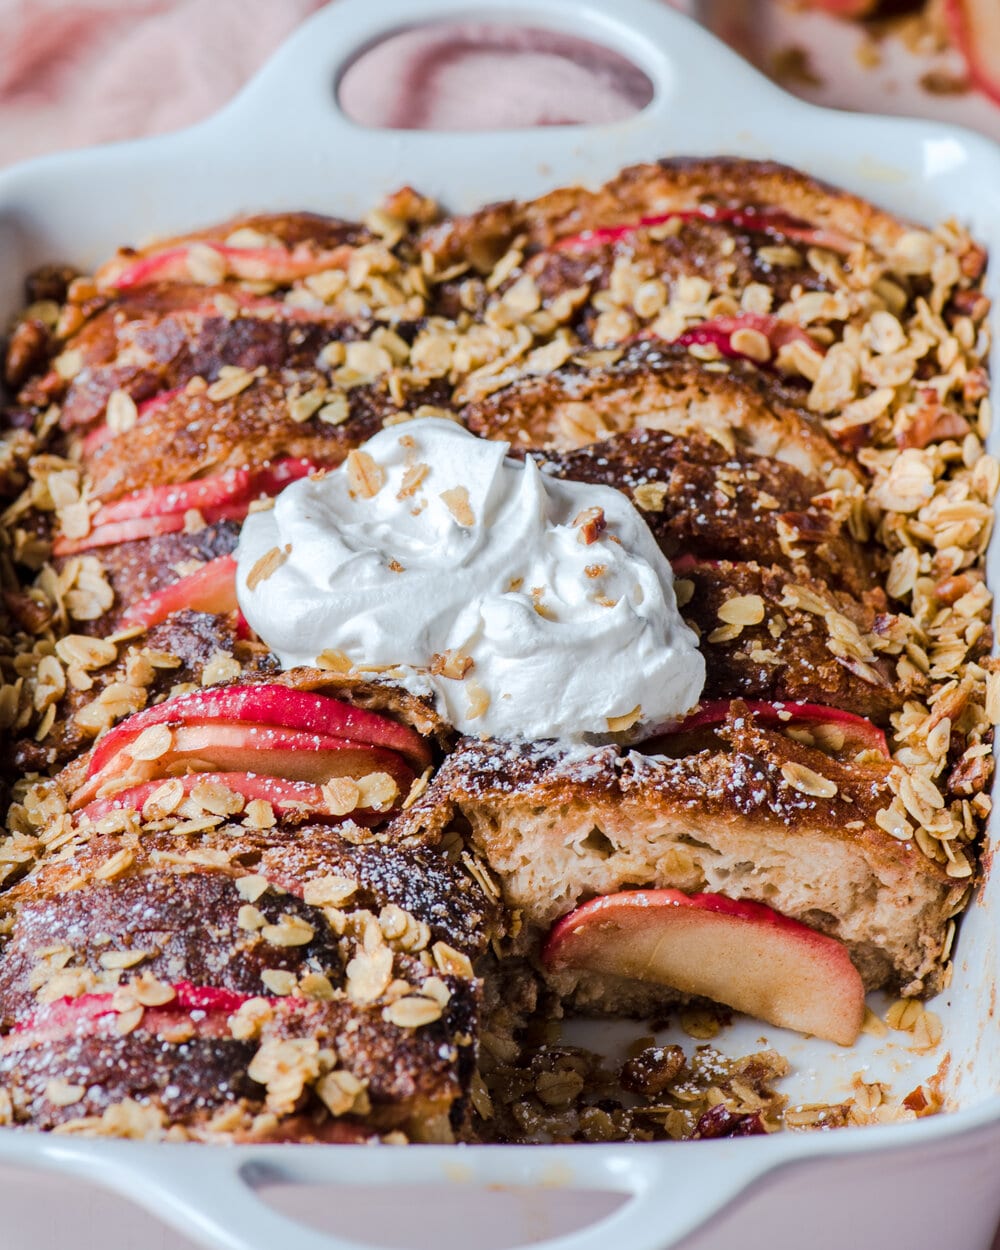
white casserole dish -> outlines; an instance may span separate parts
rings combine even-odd
[[[795,1071],[786,1086],[794,1102],[844,1098],[858,1069],[888,1080],[900,1095],[940,1069],[951,1113],[909,1124],[679,1145],[382,1148],[301,1146],[232,1148],[98,1141],[0,1130],[3,1250],[205,1246],[217,1250],[357,1250],[362,1245],[492,1248],[534,1242],[549,1250],[660,1250],[681,1243],[690,1250],[741,1244],[784,1249],[895,1246],[980,1250],[988,1245],[1000,1217],[1000,1032],[996,1011],[1000,882],[987,881],[961,924],[953,987],[933,1003],[944,1021],[944,1039],[936,1054],[914,1057],[894,1033],[845,1051],[769,1029],[766,1041],[790,1057]],[[248,210],[307,209],[358,217],[385,193],[407,182],[460,211],[500,198],[533,196],[564,183],[603,181],[628,163],[673,154],[773,157],[828,179],[919,222],[959,216],[994,253],[1000,253],[1000,150],[982,138],[947,126],[822,111],[783,94],[692,22],[653,0],[580,3],[576,0],[421,0],[422,22],[472,15],[564,30],[612,46],[641,66],[656,87],[652,104],[631,119],[611,126],[452,134],[363,130],[338,111],[333,90],[338,75],[360,50],[414,19],[410,0],[338,0],[298,31],[236,101],[208,122],[176,135],[37,160],[0,173],[0,316],[18,307],[22,275],[45,260],[95,264],[124,242],[174,233]],[[262,1187],[291,1182],[282,1209],[321,1217],[330,1234],[298,1222],[260,1197]],[[733,1054],[760,1048],[761,1026],[744,1021],[718,1042]],[[1000,548],[993,544],[990,580],[1000,586]],[[123,1196],[171,1226],[158,1231]]]

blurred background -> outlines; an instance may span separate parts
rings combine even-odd
[[[168,130],[194,121],[223,104],[289,32],[325,0],[0,0],[0,165],[47,151]],[[674,0],[788,89],[808,99],[841,107],[935,117],[972,126],[1000,138],[1000,0]],[[386,42],[355,65],[342,86],[347,110],[370,124],[438,128],[549,124],[616,119],[639,107],[648,99],[649,83],[625,61],[581,42],[479,23],[411,32]],[[413,0],[414,18],[419,18],[421,0]]]

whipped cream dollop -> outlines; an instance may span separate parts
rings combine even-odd
[[[613,488],[558,480],[532,463],[507,459],[508,444],[480,439],[449,420],[430,418],[385,428],[335,471],[295,482],[279,494],[272,509],[248,515],[238,546],[238,598],[243,614],[285,667],[348,662],[362,672],[380,671],[415,694],[433,694],[440,714],[461,732],[508,739],[582,741],[616,732],[635,732],[678,716],[696,704],[704,684],[704,664],[694,635],[678,615],[670,565],[628,497]]]

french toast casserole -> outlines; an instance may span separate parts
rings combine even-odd
[[[559,1024],[575,1014],[680,1021],[705,1043],[734,1011],[845,1046],[888,1024],[928,1051],[940,1040],[940,1021],[923,1003],[948,985],[956,922],[977,880],[977,844],[988,810],[998,698],[984,563],[1000,469],[982,446],[990,418],[984,252],[955,221],[924,230],[779,164],[717,158],[638,165],[595,191],[574,188],[453,218],[407,188],[357,223],[305,213],[249,217],[114,256],[91,276],[54,265],[27,279],[27,306],[7,336],[0,482],[4,512],[0,709],[7,832],[0,846],[0,1122],[39,1129],[203,1141],[643,1140],[693,1138],[914,1117],[941,1105],[933,1084],[891,1091],[870,1083],[836,1106],[786,1109],[777,1048],[735,1058],[640,1037],[622,1067],[565,1041]],[[884,1021],[864,1001],[879,988],[893,997]]]

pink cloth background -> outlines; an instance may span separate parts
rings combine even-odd
[[[0,165],[45,152],[175,129],[209,114],[226,101],[302,19],[323,5],[324,0],[124,0],[84,3],[67,0],[0,0]],[[647,101],[650,89],[644,76],[618,57],[579,41],[563,41],[540,32],[537,40],[479,25],[443,34],[425,31],[389,40],[345,80],[344,99],[354,114],[371,123],[428,127],[548,124],[569,121],[611,121]]]
[[[67,0],[0,0],[0,164],[53,150],[168,130],[196,120],[220,106],[299,22],[323,0],[106,0],[99,4]]]

